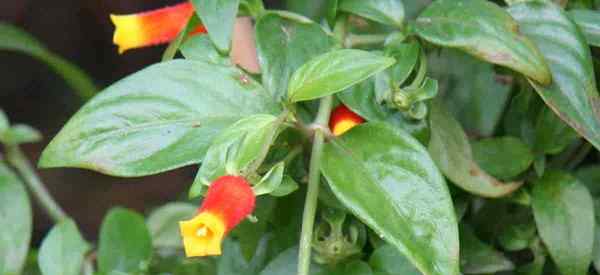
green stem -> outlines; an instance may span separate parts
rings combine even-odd
[[[35,172],[29,161],[17,145],[7,147],[7,160],[19,173],[27,184],[33,194],[48,214],[56,223],[68,217],[62,209],[52,197]]]
[[[352,48],[360,46],[376,45],[384,43],[387,36],[386,34],[372,34],[366,35],[351,34],[347,35],[344,43],[346,48]]]
[[[317,116],[315,121],[316,127],[311,155],[309,170],[309,175],[308,188],[306,196],[303,215],[301,235],[299,248],[298,271],[298,275],[308,275],[310,267],[312,236],[317,206],[320,178],[320,171],[321,157],[323,150],[325,135],[322,130],[326,127],[330,115],[332,104],[332,96],[328,96],[321,99]]]

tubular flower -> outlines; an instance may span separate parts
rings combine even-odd
[[[172,6],[136,14],[126,15],[111,15],[111,20],[116,27],[113,39],[113,41],[119,48],[119,54],[130,49],[156,45],[169,42],[175,39],[180,32],[185,28],[188,21],[194,12],[194,8],[190,1]],[[201,33],[207,32],[203,26],[199,26],[190,34]]]
[[[335,136],[339,136],[357,125],[358,125],[366,121],[362,117],[355,113],[345,106],[346,105],[341,104],[332,111],[329,123],[329,127]]]
[[[190,220],[182,221],[179,223],[185,251],[187,257],[214,255],[221,255],[221,242],[229,231],[239,224],[243,219],[253,212],[255,204],[255,196],[251,187],[244,177],[236,176],[231,176],[230,175],[220,177],[211,184],[209,188],[197,215]]]

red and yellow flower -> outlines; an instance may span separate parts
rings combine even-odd
[[[329,126],[332,132],[335,136],[339,136],[346,132],[352,128],[366,121],[363,118],[345,106],[345,105],[341,104],[333,110],[330,117]]]
[[[226,235],[245,218],[253,212],[255,205],[255,195],[250,185],[244,177],[227,175],[229,176],[223,176],[214,181],[210,186],[197,215],[190,220],[180,222],[180,230],[183,240],[186,256],[191,257],[196,256],[221,255],[221,244]]]
[[[151,11],[127,15],[111,15],[111,19],[116,28],[113,39],[113,41],[119,48],[119,54],[131,49],[167,43],[175,39],[180,32],[185,28],[188,21],[194,13],[194,6],[189,2],[179,4]],[[207,32],[201,24],[193,30],[190,34],[203,33]]]

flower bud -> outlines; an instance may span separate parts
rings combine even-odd
[[[221,255],[221,244],[226,235],[246,217],[253,212],[255,205],[255,195],[249,183],[243,177],[227,175],[219,178],[210,185],[197,215],[190,220],[180,222],[180,230],[183,240],[186,256],[190,257],[194,256]]]
[[[339,136],[357,125],[358,125],[366,121],[357,114],[352,111],[348,108],[345,105],[341,104],[332,111],[329,126],[332,132],[335,136]]]

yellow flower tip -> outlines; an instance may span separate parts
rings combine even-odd
[[[115,26],[115,30],[113,38],[113,43],[119,47],[118,49],[119,55],[126,51],[130,49],[136,48],[146,45],[146,39],[143,33],[143,27],[140,19],[138,15],[115,15],[111,14],[110,16],[111,20]]]
[[[225,236],[226,226],[222,218],[210,212],[202,212],[190,220],[179,222],[185,253],[187,257],[218,255],[221,255],[221,243]]]
[[[352,128],[359,124],[359,123],[356,122],[351,120],[341,120],[335,125],[333,129],[333,133],[335,136],[339,136],[346,132]]]

